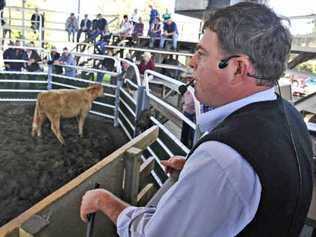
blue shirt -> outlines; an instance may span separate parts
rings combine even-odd
[[[67,57],[63,55],[59,58],[59,61],[61,61],[65,64],[63,65],[75,66],[75,60],[73,56],[69,54]],[[65,76],[74,77],[76,76],[76,70],[75,68],[67,67],[68,66],[64,67],[65,75]]]
[[[170,24],[164,23],[163,27],[163,31],[166,32],[170,33],[175,32],[177,35],[178,33],[177,26],[175,22],[173,22]]]
[[[157,10],[156,9],[152,9],[150,12],[150,18],[149,22],[152,23],[154,22],[157,16],[159,16],[159,14]]]
[[[235,150],[228,145],[215,141],[209,141],[200,145],[193,153],[190,158],[185,164],[177,182],[163,195],[156,208],[138,207],[129,207],[123,210],[118,218],[117,225],[118,234],[122,237],[162,237],[226,237],[235,236],[252,220],[256,213],[260,200],[262,187],[259,178],[253,169],[245,159]],[[202,131],[208,132],[213,129],[229,115],[240,108],[252,103],[262,101],[275,100],[276,96],[272,88],[242,99],[214,109],[201,115],[198,119],[198,125]]]

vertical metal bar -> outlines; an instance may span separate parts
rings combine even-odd
[[[78,17],[77,15],[78,25],[80,23],[79,19],[80,21],[80,10],[81,4],[81,0],[78,0],[78,7],[77,11]]]
[[[25,4],[26,0],[22,0],[22,35],[24,40],[26,38],[25,23]]]
[[[11,39],[11,32],[12,34],[11,28],[12,30],[11,23],[11,8],[9,8],[9,30],[10,28],[9,33],[9,39]]]
[[[52,64],[48,64],[48,71],[47,80],[48,84],[47,86],[47,90],[51,90],[52,88],[52,78],[53,66]],[[49,52],[48,55],[48,61],[51,61],[50,54]]]
[[[146,89],[145,86],[138,86],[137,93],[136,105],[135,118],[135,124],[137,125],[139,120],[141,119],[141,113],[145,110],[149,108],[149,99],[146,93]],[[140,132],[138,126],[135,126],[134,135],[135,138]]]
[[[118,78],[117,81],[117,85],[115,93],[115,102],[114,119],[114,127],[118,127],[119,123],[118,124],[119,110],[120,94],[120,90],[123,84],[123,83],[122,79]]]
[[[140,118],[140,117],[142,110],[143,99],[145,90],[145,87],[143,86],[139,86],[137,89],[137,96],[136,103],[135,120],[135,124],[136,124],[133,137],[136,137],[139,133],[139,129],[137,125]]]
[[[38,35],[39,47],[43,47],[42,42],[43,38],[42,40],[42,29],[43,31],[42,26],[42,24],[43,18],[41,14],[39,12],[39,17],[40,15],[39,20],[39,26]]]

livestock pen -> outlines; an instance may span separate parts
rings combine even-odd
[[[74,78],[52,73],[52,65],[44,65],[45,71],[36,73],[0,71],[0,106],[6,106],[9,115],[15,114],[24,121],[15,122],[15,126],[19,124],[24,124],[24,132],[14,136],[9,131],[5,135],[9,137],[18,137],[24,134],[25,140],[30,140],[33,146],[26,146],[27,150],[20,153],[12,152],[11,156],[16,158],[15,163],[27,161],[34,167],[25,166],[19,170],[5,173],[6,180],[3,184],[4,191],[9,184],[12,191],[19,190],[25,192],[22,199],[32,192],[27,182],[10,183],[10,177],[19,174],[23,174],[21,180],[27,180],[30,176],[27,169],[41,170],[41,176],[31,175],[32,180],[39,180],[43,185],[38,187],[36,198],[15,212],[4,222],[10,221],[0,229],[0,236],[11,236],[11,233],[23,232],[20,228],[24,223],[27,227],[30,219],[42,222],[44,220],[53,220],[54,208],[42,215],[36,207],[36,203],[48,195],[47,199],[52,200],[50,195],[56,198],[55,192],[60,193],[55,189],[61,190],[67,197],[69,192],[64,189],[63,185],[68,182],[72,183],[74,178],[89,169],[91,173],[96,162],[106,162],[109,158],[102,159],[118,147],[142,133],[145,128],[141,128],[137,125],[143,118],[144,111],[150,111],[149,120],[144,123],[148,126],[157,125],[155,131],[156,137],[152,142],[144,147],[139,159],[143,166],[142,171],[149,175],[142,175],[136,193],[134,190],[134,203],[146,203],[156,190],[160,188],[167,178],[158,160],[168,158],[173,155],[178,154],[185,155],[190,150],[180,142],[179,134],[172,133],[168,124],[173,123],[180,128],[183,120],[195,129],[195,125],[184,116],[177,107],[178,102],[178,86],[184,84],[159,73],[151,71],[146,72],[143,79],[140,78],[136,65],[123,59],[111,57],[116,66],[115,71],[110,72],[86,67],[75,67],[78,72],[86,71],[95,74],[99,72],[110,74],[114,80],[110,83],[102,83],[104,90],[104,96],[99,98],[95,101],[88,117],[83,139],[77,137],[76,120],[62,121],[62,129],[65,134],[66,146],[61,146],[49,130],[48,126],[44,127],[43,138],[34,140],[31,136],[31,119],[37,95],[40,92],[52,89],[85,87],[96,82],[83,78],[80,73]],[[118,79],[121,71],[120,65],[122,61],[126,61],[134,68],[137,78],[136,82],[128,79],[124,81]],[[28,156],[35,156],[32,152],[42,153],[43,147],[46,151],[45,159],[38,165],[29,161]],[[122,185],[114,182],[121,183],[123,178],[121,171],[117,171],[119,179],[113,182],[113,187],[120,189]],[[97,60],[108,56],[80,54],[80,57],[90,57]],[[55,184],[49,189],[41,190],[49,180],[54,180]],[[108,144],[115,144],[112,150],[101,150]],[[33,211],[18,215],[34,204]],[[94,187],[90,181],[90,185],[84,186],[82,191]],[[85,163],[85,167],[76,165],[78,161]],[[156,94],[157,87],[160,87],[161,96]],[[61,202],[56,202],[63,207],[68,204]],[[61,166],[65,167],[62,171],[55,172]],[[32,186],[36,188],[38,183],[34,182]],[[1,121],[5,124],[9,125],[9,121]],[[52,168],[47,173],[45,167]],[[95,150],[100,158],[96,158]],[[69,170],[75,171],[71,175]],[[41,227],[37,232],[41,234]],[[19,142],[13,141],[17,146]],[[95,143],[102,144],[98,147]],[[64,180],[62,174],[66,174]],[[76,235],[63,235],[67,236],[78,236]],[[47,145],[53,143],[51,147]],[[37,218],[41,216],[45,219]],[[48,206],[53,205],[49,202]],[[43,50],[44,54],[48,52]],[[11,120],[8,116],[7,120]],[[17,199],[21,199],[20,195]],[[49,236],[57,236],[53,234]]]

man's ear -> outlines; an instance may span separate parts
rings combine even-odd
[[[247,77],[248,74],[251,70],[252,72],[252,67],[251,62],[250,62],[248,57],[246,56],[240,56],[240,57],[234,60],[235,69],[234,76],[238,78],[243,78]]]

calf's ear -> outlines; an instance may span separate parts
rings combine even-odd
[[[102,90],[103,88],[101,84],[96,84],[94,85],[89,87],[88,89],[89,93],[90,93],[95,96],[98,96]]]

